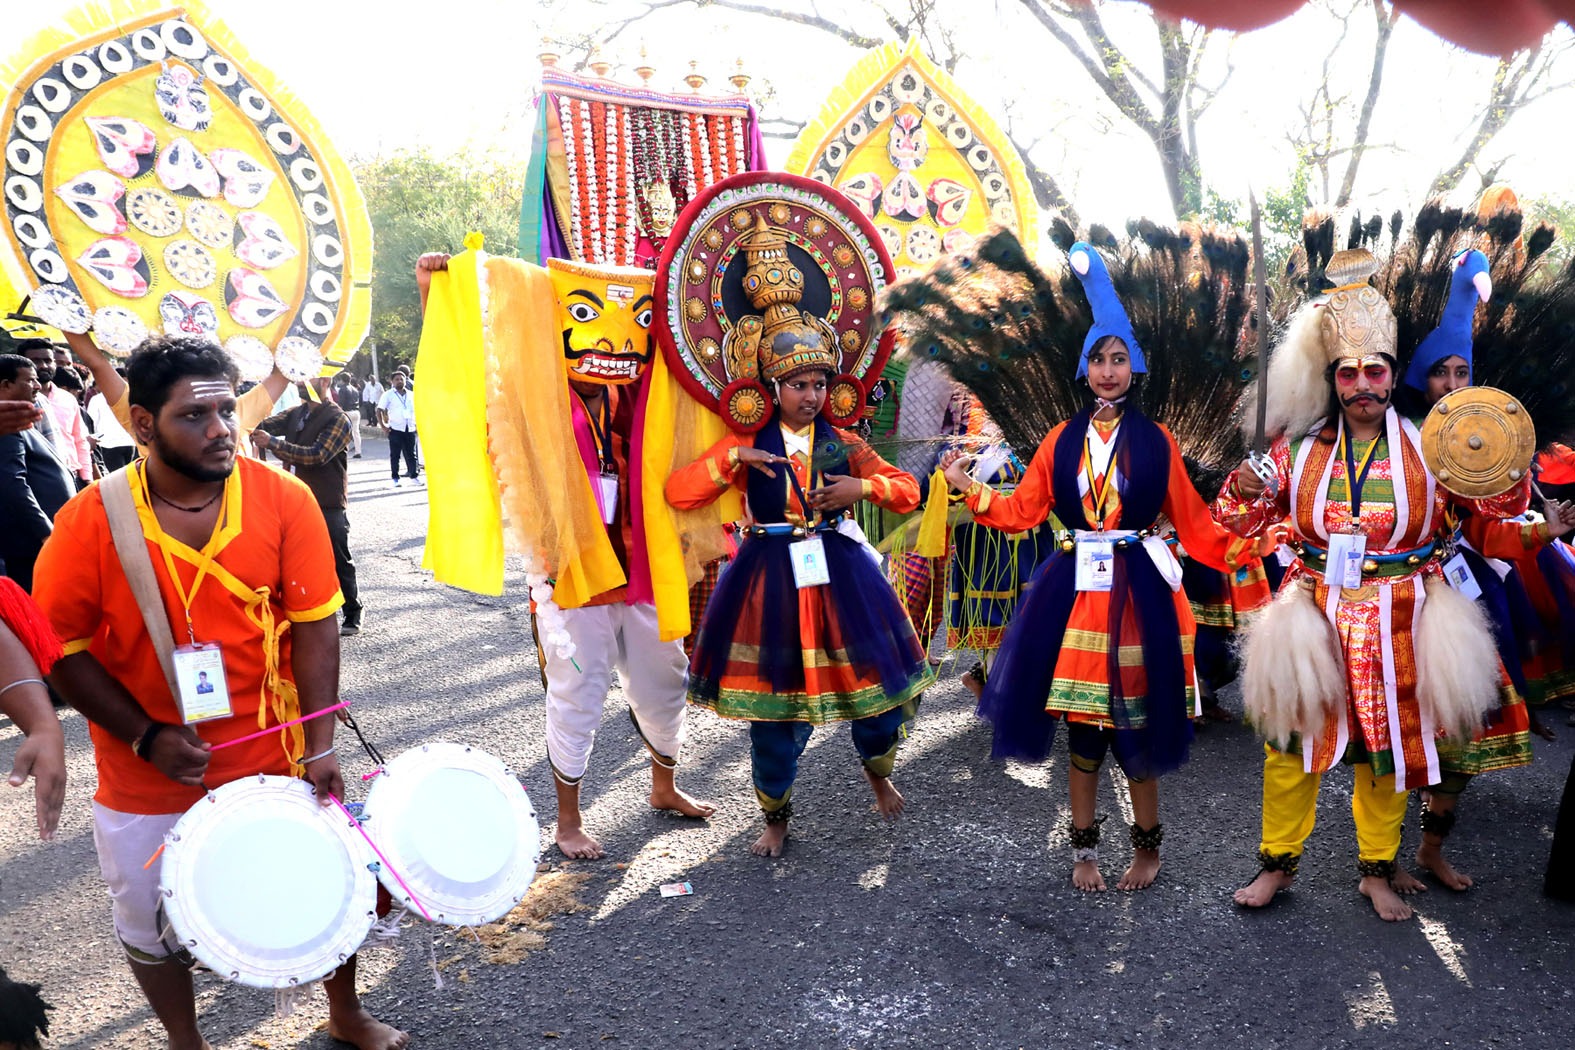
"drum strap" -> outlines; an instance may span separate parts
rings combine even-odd
[[[167,613],[132,494],[130,478],[132,467],[124,467],[101,480],[100,489],[115,548],[125,576],[143,616],[150,640],[157,655],[172,696],[178,696],[173,660],[174,641]]]

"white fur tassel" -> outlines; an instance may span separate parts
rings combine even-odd
[[[1338,637],[1304,585],[1291,585],[1284,587],[1246,635],[1244,643],[1243,697],[1246,714],[1261,735],[1278,745],[1285,745],[1292,733],[1312,733],[1321,728],[1330,709],[1344,704],[1348,689],[1343,668]]]
[[[1489,624],[1477,604],[1449,587],[1442,579],[1428,577],[1416,641],[1416,654],[1419,671],[1418,698],[1423,710],[1430,712],[1435,725],[1459,742],[1472,739],[1481,733],[1484,717],[1499,704],[1501,683],[1499,658]]]
[[[1284,335],[1270,353],[1266,431],[1270,439],[1285,434],[1296,436],[1302,435],[1327,414],[1330,388],[1325,378],[1327,363],[1319,334],[1320,306],[1309,304],[1300,308],[1293,317]],[[1252,384],[1244,401],[1243,419],[1249,427],[1256,419],[1257,386]]]

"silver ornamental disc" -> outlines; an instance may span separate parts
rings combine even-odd
[[[95,314],[93,324],[97,343],[105,352],[118,357],[128,356],[148,338],[149,332],[145,323],[133,312],[123,307],[108,306],[100,308]]]
[[[239,334],[231,337],[224,342],[223,347],[236,365],[242,381],[257,383],[266,379],[274,369],[274,355],[266,343],[254,336]]]
[[[46,285],[36,290],[31,296],[30,307],[34,314],[47,325],[68,333],[81,334],[90,331],[93,326],[92,314],[81,296],[71,289],[52,285]]]
[[[308,340],[297,336],[288,336],[278,342],[274,358],[279,370],[292,382],[304,382],[319,375],[323,367],[323,356],[317,347]]]

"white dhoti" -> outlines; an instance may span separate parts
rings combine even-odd
[[[551,646],[541,646],[546,684],[546,721],[548,754],[555,776],[567,783],[576,783],[584,776],[615,668],[637,728],[654,759],[662,765],[675,766],[684,738],[688,660],[679,641],[660,641],[654,605],[612,604],[563,610],[564,625],[576,647],[573,661],[558,656]]]

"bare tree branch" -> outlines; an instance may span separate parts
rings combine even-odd
[[[1337,208],[1348,204],[1352,195],[1359,167],[1364,153],[1373,115],[1380,93],[1389,44],[1398,16],[1398,11],[1393,9],[1386,10],[1382,0],[1372,0],[1377,34],[1369,78],[1368,89],[1360,110],[1348,161],[1338,194],[1334,202]]]
[[[1434,179],[1428,191],[1428,197],[1446,193],[1458,187],[1469,169],[1476,164],[1483,150],[1508,123],[1513,116],[1532,101],[1549,93],[1571,86],[1571,81],[1546,83],[1552,73],[1555,57],[1569,45],[1547,48],[1547,39],[1536,47],[1499,60],[1495,71],[1487,102],[1479,114],[1475,128],[1456,162]]]
[[[1040,209],[1057,210],[1075,227],[1080,221],[1075,207],[1061,188],[1054,176],[1031,158],[1031,151],[1037,142],[1025,146],[1016,135],[1010,126],[1006,129],[1008,138],[1023,160],[1026,175]]]

